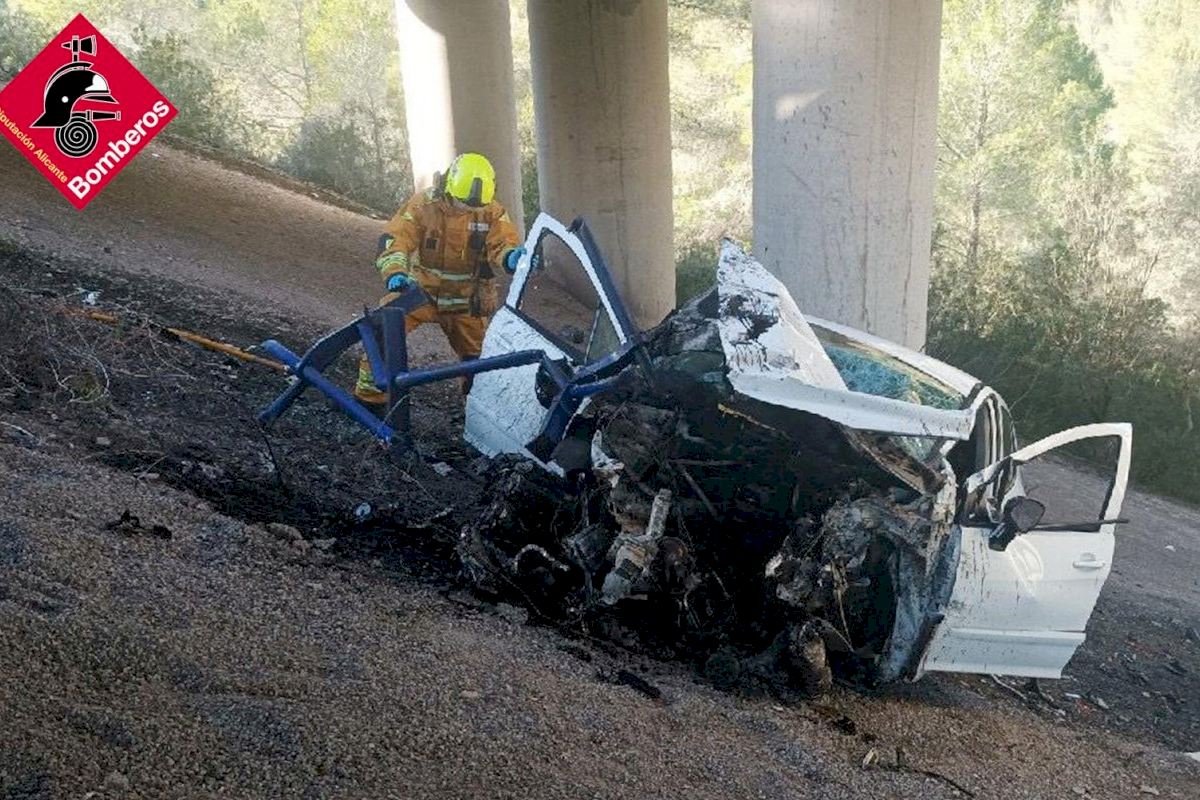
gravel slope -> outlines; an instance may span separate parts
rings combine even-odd
[[[1195,787],[1195,771],[1166,753],[994,707],[867,698],[839,691],[826,706],[782,708],[767,700],[738,699],[700,686],[681,668],[630,663],[452,600],[367,564],[304,554],[263,530],[215,513],[205,502],[159,484],[30,449],[0,443],[0,676],[0,797],[188,797],[814,797],[962,797],[942,779],[879,767],[894,763],[897,746],[912,767],[941,773],[982,797],[1064,797],[1076,787],[1094,797],[1134,797],[1143,785],[1180,799]],[[636,668],[662,688],[662,702],[596,678],[620,666]],[[126,508],[143,521],[141,530],[105,530]],[[170,527],[169,541],[148,532],[155,523]],[[880,760],[870,769],[859,766],[872,749]]]
[[[224,167],[210,160],[153,142],[82,211],[77,211],[11,147],[0,147],[0,238],[70,257],[86,257],[97,267],[151,273],[237,293],[263,304],[334,325],[379,300],[380,284],[370,265],[383,223]]]
[[[1200,513],[1135,491],[1128,500],[1116,565],[1083,650],[1070,667],[1077,682],[1050,686],[1053,695],[1101,686],[1111,714],[1085,702],[1065,709],[1066,717],[1030,710],[986,679],[937,678],[878,698],[838,691],[826,704],[783,709],[769,701],[734,698],[697,685],[688,670],[576,644],[477,607],[449,601],[428,584],[367,559],[313,557],[176,489],[98,464],[97,448],[47,437],[62,423],[37,409],[2,421],[34,430],[35,440],[0,425],[0,797],[211,797],[660,796],[741,797],[962,797],[951,783],[913,770],[935,771],[981,797],[1133,797],[1146,786],[1172,797],[1199,797],[1200,770],[1168,749],[1199,750],[1200,644],[1185,637],[1200,620]],[[286,338],[340,321],[377,296],[376,279],[364,268],[379,222],[154,144],[83,213],[76,212],[11,151],[0,146],[0,236],[128,277],[123,289],[177,325],[187,304],[245,320],[267,309],[296,322]],[[663,689],[665,704],[596,677],[624,668],[646,676]],[[104,529],[127,507],[147,524],[168,524],[172,539]],[[418,359],[450,356],[438,333],[426,327],[413,344]],[[1089,480],[1062,469],[1048,478],[1080,486],[1081,503],[1098,490]],[[1155,683],[1148,688],[1130,677],[1126,655]],[[1188,670],[1183,676],[1161,670],[1173,653]],[[1155,694],[1168,682],[1176,705]],[[166,287],[158,274],[183,282]]]

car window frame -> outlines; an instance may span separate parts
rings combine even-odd
[[[1109,481],[1094,530],[1090,521],[1082,532],[1096,533],[1103,532],[1112,533],[1115,524],[1112,520],[1118,515],[1127,493],[1131,454],[1132,426],[1127,423],[1090,423],[1061,431],[1036,441],[1009,454],[980,471],[968,477],[964,487],[968,495],[983,491],[991,486],[999,500],[994,511],[997,515],[1007,501],[1016,496],[1026,496],[1020,472],[1022,466],[1065,446],[1090,438],[1114,438],[1118,440],[1118,451],[1114,461],[1115,469]],[[993,524],[999,521],[998,515],[991,518]]]
[[[577,264],[597,294],[598,304],[588,332],[589,342],[595,330],[599,312],[604,312],[617,339],[616,346],[609,352],[590,360],[586,347],[582,350],[549,329],[520,308],[526,292],[529,288],[533,270],[528,267],[513,280],[515,284],[504,304],[512,313],[563,352],[574,363],[580,365],[590,365],[601,361],[620,351],[628,342],[628,338],[622,330],[610,299],[605,292],[603,284],[590,261],[590,256],[584,243],[572,229],[557,230],[543,219],[544,213],[535,222],[530,239],[526,240],[527,260],[538,251],[547,235],[555,236],[575,258]],[[579,244],[578,250],[568,237],[574,238]],[[561,224],[549,217],[556,226],[561,228]],[[536,240],[531,237],[536,232]]]

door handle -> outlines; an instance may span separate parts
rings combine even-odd
[[[1073,562],[1073,567],[1079,569],[1094,570],[1103,568],[1108,562],[1088,559],[1090,560],[1077,560]]]

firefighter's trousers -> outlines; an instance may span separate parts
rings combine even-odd
[[[489,317],[472,315],[469,311],[439,311],[435,305],[428,304],[418,307],[406,317],[406,332],[410,333],[423,324],[435,322],[439,324],[456,354],[463,360],[475,359],[480,355]],[[376,388],[369,362],[365,356],[360,357],[358,377],[354,393],[360,401],[371,404],[382,404],[387,402],[387,393]],[[470,382],[465,380],[463,387],[464,391],[469,390]]]

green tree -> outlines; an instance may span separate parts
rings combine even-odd
[[[7,8],[6,0],[0,0],[0,81],[6,81],[12,78],[38,53],[52,33],[49,27],[40,21],[18,9]]]
[[[752,66],[749,3],[744,0],[672,0],[669,9],[674,211],[677,266],[677,299],[684,301],[713,283],[720,237],[727,236],[748,241],[751,233],[751,148]]]
[[[939,260],[973,272],[985,268],[986,248],[996,248],[1008,254],[1029,253],[1047,245],[1056,234],[1055,188],[1074,177],[1094,141],[1097,124],[1113,104],[1094,59],[1064,19],[1061,0],[1016,3],[1002,0],[947,0],[943,18],[943,61],[938,129],[939,143],[937,211]]]
[[[1084,38],[1095,48],[1118,103],[1110,116],[1113,139],[1128,151],[1133,184],[1130,193],[1139,215],[1137,234],[1146,249],[1159,255],[1159,267],[1150,288],[1171,301],[1176,318],[1196,321],[1200,313],[1200,194],[1200,6],[1192,0],[1081,0],[1075,18]]]
[[[1169,305],[1146,290],[1163,253],[1145,234],[1145,207],[1138,199],[1134,146],[1113,135],[1114,102],[1093,52],[1082,43],[1063,2],[948,1],[945,5],[936,233],[928,347],[932,353],[967,369],[998,388],[1010,402],[1026,438],[1077,424],[1118,419],[1134,421],[1139,440],[1134,463],[1136,477],[1196,499],[1195,438],[1190,409],[1197,390],[1195,357],[1173,327]]]
[[[170,129],[172,134],[184,137],[236,155],[252,154],[251,130],[234,95],[234,89],[222,82],[208,65],[186,55],[187,47],[177,34],[154,36],[142,30],[135,36],[137,47],[135,56],[139,69],[180,110]]]

